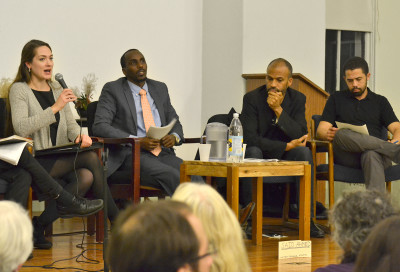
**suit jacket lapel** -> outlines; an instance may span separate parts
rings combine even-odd
[[[259,91],[259,103],[260,107],[259,114],[260,114],[259,119],[260,131],[261,135],[265,135],[265,134],[268,129],[271,122],[272,117],[271,114],[271,110],[268,105],[267,101],[268,95],[266,88],[266,87],[260,90]]]
[[[126,79],[123,83],[123,92],[127,102],[133,118],[135,127],[133,131],[137,132],[137,115],[136,111],[135,102],[133,98],[132,92],[128,84],[127,80]]]
[[[166,118],[162,102],[162,100],[159,93],[154,84],[149,80],[147,80],[147,84],[149,92],[155,103],[161,120],[161,125],[164,126],[167,124],[166,119]]]

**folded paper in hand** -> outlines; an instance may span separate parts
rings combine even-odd
[[[369,135],[368,129],[366,125],[367,124],[361,125],[363,126],[348,124],[349,123],[344,123],[336,121],[336,124],[339,129],[349,129],[356,132],[363,134]]]
[[[146,135],[147,137],[160,140],[161,139],[169,133],[175,124],[176,123],[176,119],[174,118],[169,124],[163,127],[157,127],[151,126],[147,132]]]
[[[19,161],[21,155],[24,149],[26,144],[28,144],[33,145],[33,141],[30,139],[25,138],[15,135],[6,138],[0,139],[0,160],[2,160],[13,165],[17,165]]]

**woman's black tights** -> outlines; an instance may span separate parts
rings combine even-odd
[[[67,184],[63,188],[74,195],[84,196],[90,188],[94,197],[102,200],[104,196],[103,191],[103,168],[96,153],[92,151],[86,151],[84,152],[80,152],[76,158],[76,154],[69,153],[58,156],[56,161],[49,172],[50,175],[57,180],[61,180]],[[42,226],[46,226],[56,220],[59,216],[54,200],[52,200],[46,208],[44,212],[38,218],[39,222]],[[118,209],[111,195],[108,185],[106,188],[108,211],[108,217],[111,222],[114,221],[118,213]],[[74,164],[77,174],[75,177]],[[76,181],[78,177],[78,183]]]

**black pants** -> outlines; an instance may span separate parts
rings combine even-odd
[[[7,200],[11,200],[16,202],[20,204],[24,207],[26,207],[28,198],[29,191],[31,184],[31,178],[30,174],[23,169],[19,167],[3,167],[7,165],[4,165],[1,160],[0,165],[0,178],[7,182],[7,186],[4,198]]]
[[[15,166],[0,160],[0,177],[10,183],[6,194],[7,199],[13,199],[22,204],[26,205],[30,185],[41,194],[39,200],[51,199],[55,198],[61,192],[62,188],[46,171],[30,153],[26,147],[22,153],[18,164]]]
[[[174,152],[169,149],[163,148],[161,153],[157,156],[147,151],[142,151],[140,155],[140,165],[141,185],[148,186],[156,188],[165,190],[167,194],[171,196],[179,185],[180,183],[180,165],[183,160],[176,156]],[[131,171],[132,163],[132,156],[129,152],[126,157],[122,166],[117,171]]]

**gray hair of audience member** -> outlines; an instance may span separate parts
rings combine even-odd
[[[357,272],[366,272],[370,271],[377,272],[391,272],[398,271],[400,267],[400,216],[393,216],[385,219],[374,227],[365,241],[358,255],[354,271]]]
[[[333,238],[336,242],[344,251],[342,262],[347,263],[355,261],[360,250],[365,240],[373,227],[382,220],[395,214],[395,210],[391,203],[389,196],[387,194],[373,190],[366,190],[364,191],[345,192],[342,197],[334,206],[330,214],[330,220],[334,227]]]
[[[192,183],[187,182],[179,185],[172,197],[173,200],[185,202],[192,208],[193,212],[202,222],[209,241],[216,249],[217,253],[213,258],[213,263],[211,267],[211,272],[221,271],[240,272],[251,271],[243,238],[244,234],[237,219],[232,210],[218,192],[208,184]]]
[[[191,214],[191,210],[184,202],[168,201],[146,202],[139,205],[129,207],[119,215],[113,228],[109,246],[107,250],[107,259],[113,272],[161,271],[166,272],[175,272],[181,267],[188,263],[196,272],[198,264],[199,241],[192,227],[185,216]]]
[[[18,271],[22,264],[26,261],[33,249],[33,229],[31,221],[25,209],[18,203],[11,201],[4,200],[0,202],[0,224],[1,228],[0,233],[0,272],[5,272]]]

